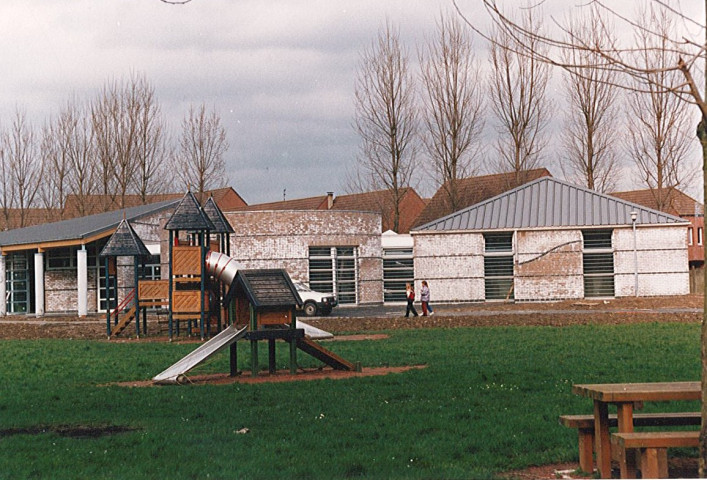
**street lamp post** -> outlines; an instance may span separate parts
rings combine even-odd
[[[636,223],[638,212],[634,210],[630,212],[632,224],[633,234],[633,242],[634,264],[634,295],[638,297],[638,272],[637,251],[636,228]]]

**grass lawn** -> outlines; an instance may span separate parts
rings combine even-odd
[[[388,340],[326,343],[327,347],[349,360],[362,362],[363,367],[427,364],[427,368],[389,376],[270,384],[125,388],[105,383],[149,379],[196,347],[165,343],[115,343],[67,340],[0,341],[0,479],[33,478],[73,479],[82,478],[309,478],[493,478],[506,471],[533,465],[577,460],[576,433],[557,424],[561,413],[591,413],[591,401],[570,394],[572,383],[697,380],[700,375],[699,324],[636,324],[623,326],[525,327],[390,331]],[[193,373],[228,372],[226,352]],[[103,436],[66,435],[65,429],[85,426],[107,430]],[[239,347],[241,367],[248,368],[249,347]],[[317,365],[316,361],[299,352],[300,364]],[[279,346],[282,368],[286,368],[287,348]],[[236,433],[245,426],[249,434]],[[117,426],[128,431],[111,431]]]

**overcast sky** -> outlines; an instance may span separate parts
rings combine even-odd
[[[230,147],[227,156],[228,181],[250,204],[282,199],[285,188],[288,199],[325,194],[328,190],[343,194],[346,168],[355,162],[359,141],[352,127],[354,111],[354,81],[361,51],[371,43],[387,17],[397,25],[413,57],[424,36],[434,33],[434,22],[442,9],[452,10],[452,0],[193,0],[185,5],[169,5],[157,0],[25,0],[0,4],[0,64],[4,65],[0,86],[0,124],[7,123],[18,105],[39,125],[72,95],[85,100],[92,98],[108,80],[128,78],[131,73],[143,74],[154,86],[168,123],[176,133],[190,104],[215,106],[228,133]],[[483,15],[467,8],[479,2],[462,1],[468,16]],[[546,5],[561,3],[566,0],[551,0]],[[426,195],[434,192],[428,181]]]

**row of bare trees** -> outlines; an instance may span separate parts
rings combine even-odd
[[[0,206],[6,227],[21,227],[31,223],[28,215],[40,208],[57,220],[72,216],[132,205],[135,201],[127,201],[128,196],[138,196],[141,203],[146,203],[152,195],[190,189],[198,193],[226,185],[225,157],[228,147],[225,130],[215,109],[208,110],[205,105],[191,106],[182,122],[181,131],[175,143],[166,122],[153,86],[144,76],[134,75],[127,79],[108,82],[92,100],[71,98],[40,127],[33,126],[19,106],[10,122],[0,122]],[[66,211],[68,197],[73,197],[71,213]]]
[[[583,84],[594,79],[597,84],[624,92],[628,99],[627,118],[622,127],[628,134],[629,150],[645,182],[651,189],[659,202],[667,197],[671,190],[685,183],[689,173],[684,164],[690,139],[695,133],[702,149],[702,176],[703,196],[707,196],[707,2],[676,2],[668,0],[643,0],[635,2],[610,2],[594,0],[570,6],[569,20],[554,19],[552,31],[534,31],[517,19],[525,12],[538,11],[544,1],[520,8],[514,1],[505,8],[502,0],[455,0],[456,8],[468,26],[492,45],[496,42],[493,31],[503,31],[514,40],[513,49],[517,55],[563,71],[573,84]],[[707,305],[704,306],[701,332],[702,396],[702,422],[700,440],[699,477],[707,477],[707,391]],[[467,13],[473,12],[476,20],[480,9],[485,9],[492,26],[491,32],[475,21]],[[618,11],[628,5],[635,6],[634,12]],[[576,22],[592,25],[590,29],[578,28]],[[690,9],[701,8],[701,16]]]
[[[550,48],[544,41],[543,15],[534,8],[524,9],[513,21],[523,35],[498,23],[484,34],[488,41],[488,62],[483,63],[476,53],[472,30],[458,14],[440,14],[434,35],[418,51],[419,72],[413,72],[413,61],[395,26],[388,20],[370,46],[362,51],[355,88],[355,128],[362,140],[358,166],[349,189],[389,189],[396,205],[405,189],[417,179],[444,188],[451,211],[459,208],[458,180],[481,171],[488,173],[515,172],[515,185],[525,182],[522,172],[542,166],[558,166],[566,179],[603,192],[613,192],[626,169],[632,171],[634,183],[655,192],[657,205],[665,207],[672,189],[689,187],[695,169],[690,166],[691,134],[690,116],[669,88],[634,87],[628,94],[618,86],[617,72],[606,68],[601,51],[616,45],[616,31],[597,5],[584,14],[573,18],[563,31],[567,42],[582,37],[588,48],[563,50],[560,61],[576,65],[575,74],[565,74],[553,85],[551,62],[545,61]],[[642,10],[639,33],[633,38],[635,62],[669,65],[669,47],[660,45],[660,39],[675,33],[675,26],[665,12],[654,6]],[[658,68],[656,83],[676,85],[681,81],[674,71]],[[560,125],[557,143],[551,151],[549,126],[554,122]],[[493,133],[485,132],[485,124],[492,124]],[[661,32],[662,38],[646,32]]]

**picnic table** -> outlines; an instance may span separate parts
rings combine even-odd
[[[572,392],[578,395],[588,397],[594,401],[595,449],[598,467],[601,478],[611,478],[611,440],[609,430],[609,405],[616,405],[617,413],[617,427],[619,432],[626,433],[633,432],[634,425],[633,420],[634,404],[644,402],[701,400],[701,384],[698,380],[688,382],[630,383],[593,384],[581,384],[573,385]]]

